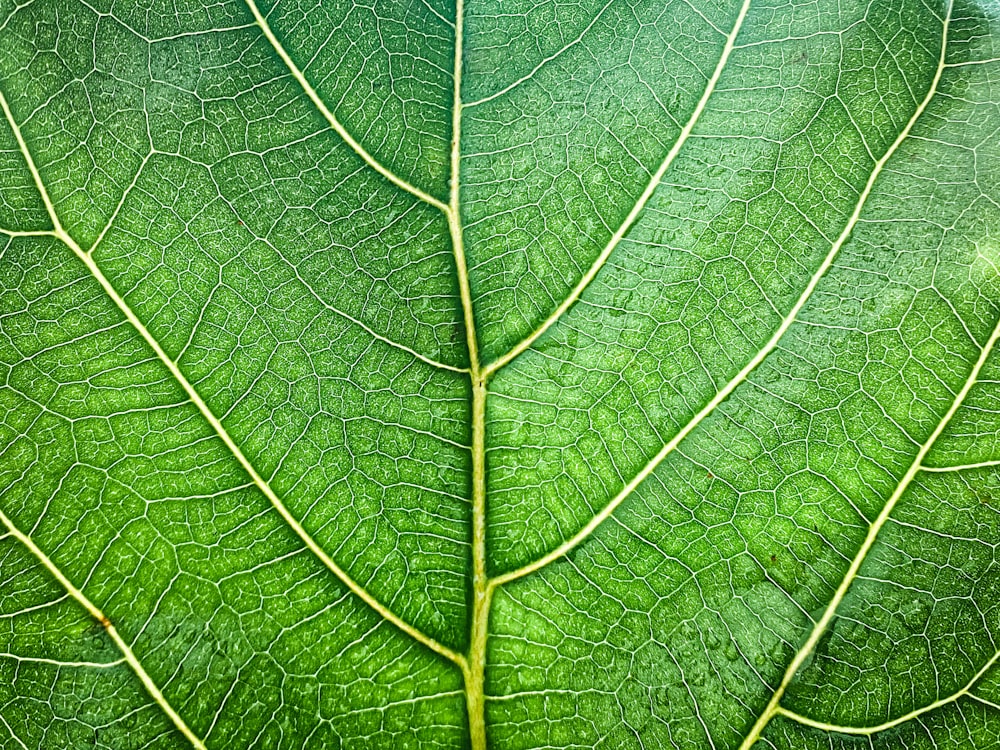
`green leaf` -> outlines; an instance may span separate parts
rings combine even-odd
[[[574,2],[387,0],[364,4],[314,0],[0,0],[0,748],[679,748],[985,748],[1000,746],[1000,13],[996,0],[581,0]]]

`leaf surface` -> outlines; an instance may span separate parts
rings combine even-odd
[[[37,0],[0,3],[0,747],[20,748],[774,748],[985,748],[1000,744],[1000,46],[1000,8],[994,1],[873,2],[439,2]]]

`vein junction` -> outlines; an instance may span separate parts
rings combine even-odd
[[[787,312],[765,345],[745,364],[578,533],[542,557],[522,567],[491,579],[486,570],[486,422],[490,379],[526,351],[559,322],[584,293],[636,222],[697,124],[722,75],[750,6],[750,0],[743,1],[716,67],[690,117],[631,210],[566,299],[537,328],[505,354],[487,365],[480,361],[473,303],[465,254],[461,210],[461,159],[463,6],[459,0],[456,15],[450,193],[445,203],[392,172],[350,135],[288,55],[253,0],[246,0],[258,27],[308,97],[330,125],[369,167],[400,189],[442,212],[448,223],[458,280],[470,367],[472,430],[471,528],[472,574],[470,642],[468,653],[458,653],[413,626],[376,599],[332,559],[297,520],[247,458],[186,377],[103,274],[90,253],[83,250],[63,228],[19,130],[2,95],[0,101],[54,225],[53,231],[20,234],[50,234],[65,243],[79,258],[168,369],[256,485],[311,552],[361,600],[416,641],[455,664],[463,673],[471,742],[474,750],[486,748],[485,705],[485,668],[491,604],[497,588],[538,571],[567,554],[592,535],[680,444],[734,392],[779,344],[834,261],[856,225],[876,179],[932,98],[944,65],[947,24],[942,42],[941,62],[929,92],[899,137],[877,162],[848,221],[791,309]],[[969,693],[974,680],[957,694],[883,725],[865,728],[837,727],[797,715],[780,705],[784,690],[825,631],[893,507],[919,471],[950,471],[968,467],[924,467],[923,460],[967,395],[1000,335],[999,326],[983,349],[962,390],[918,455],[875,522],[823,617],[791,663],[782,682],[743,745],[749,749],[772,718],[779,715],[830,731],[869,734],[894,726]],[[152,696],[195,747],[204,748],[201,740],[190,731],[149,677],[128,646],[109,625],[109,633]],[[108,620],[5,515],[0,520],[97,620]],[[995,655],[980,674],[997,662]]]
[[[54,228],[49,234],[64,243],[86,267],[130,323],[157,355],[247,473],[258,488],[311,552],[349,589],[385,619],[428,648],[464,668],[466,658],[405,621],[373,596],[332,559],[304,528],[256,470],[231,437],[220,420],[211,410],[176,364],[104,275],[90,253],[84,251],[64,228],[18,125],[2,92],[0,92],[0,105],[38,190]],[[24,535],[5,517],[0,518],[10,533],[23,542],[42,563],[95,618],[103,624],[151,696],[186,738],[199,750],[205,750],[202,742],[189,728],[159,690],[125,642],[120,638],[108,619],[73,585],[29,538]]]

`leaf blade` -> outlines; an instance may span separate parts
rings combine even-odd
[[[995,725],[996,357],[997,318],[995,22],[993,6],[958,0],[949,45],[935,37],[948,13],[942,4],[709,2],[538,4],[509,13],[471,1],[450,10],[431,0],[368,8],[297,1],[173,5],[162,13],[67,0],[43,0],[2,12],[0,88],[17,149],[0,151],[0,211],[5,216],[0,287],[0,511],[92,606],[112,619],[153,687],[120,676],[126,662],[85,644],[86,616],[59,606],[73,597],[29,594],[34,567],[8,529],[0,617],[12,627],[0,648],[2,729],[15,745],[185,745],[174,719],[211,747],[643,747],[836,746],[844,735],[960,749],[990,742]],[[103,703],[70,704],[102,680]],[[52,711],[29,708],[48,689]]]

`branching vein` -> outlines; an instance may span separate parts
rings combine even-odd
[[[834,618],[840,604],[857,575],[860,568],[897,503],[921,468],[921,463],[977,381],[979,373],[1000,336],[1000,322],[984,347],[965,384],[936,428],[918,452],[915,459],[876,519],[870,526],[866,537],[823,615],[814,627],[809,637],[793,658],[769,703],[742,744],[740,750],[748,750],[756,741],[772,717],[785,710],[779,706],[786,689],[805,660],[812,652]]]
[[[198,750],[206,750],[204,743],[190,728],[166,699],[157,685],[147,672],[128,644],[119,633],[114,625],[102,611],[79,589],[69,580],[48,556],[0,510],[0,521],[10,534],[22,544],[64,588],[74,600],[84,607],[91,617],[101,624],[151,697],[194,748]],[[0,94],[0,100],[6,114],[7,110],[6,103]]]
[[[878,178],[933,99],[945,67],[983,63],[944,63],[952,5],[943,19],[940,55],[929,89],[900,133],[874,165],[842,229],[792,305],[785,313],[773,306],[775,326],[766,342],[578,532],[539,558],[515,570],[490,578],[487,572],[487,535],[486,428],[490,378],[531,348],[565,317],[586,292],[638,221],[687,141],[693,136],[726,68],[751,7],[751,0],[742,0],[730,32],[715,28],[725,40],[718,61],[688,119],[624,219],[566,297],[532,332],[491,363],[481,361],[461,209],[461,149],[463,109],[495,100],[536,75],[540,69],[576,45],[593,29],[614,0],[609,0],[577,37],[535,65],[529,72],[490,95],[473,102],[462,103],[464,1],[456,0],[454,25],[424,0],[429,11],[454,29],[450,171],[447,201],[439,199],[402,176],[354,138],[289,55],[255,0],[244,0],[261,34],[320,115],[367,166],[391,184],[441,212],[448,225],[469,359],[468,368],[443,364],[375,333],[360,321],[326,304],[306,283],[307,289],[328,309],[364,329],[376,339],[407,352],[431,366],[470,375],[471,485],[471,593],[468,650],[460,654],[399,616],[358,582],[323,549],[255,468],[223,424],[179,367],[107,278],[91,253],[83,250],[62,223],[20,129],[1,91],[0,104],[50,219],[53,229],[22,231],[0,228],[0,238],[53,236],[69,248],[150,347],[259,490],[312,554],[350,591],[386,621],[462,670],[471,750],[486,750],[485,675],[491,604],[497,588],[539,571],[560,559],[591,537],[667,458],[743,384],[783,341],[854,231]],[[750,750],[776,715],[827,732],[869,736],[900,725],[963,698],[990,703],[972,693],[975,684],[1000,661],[998,650],[961,690],[876,726],[840,726],[798,714],[780,704],[788,687],[829,628],[886,522],[914,479],[922,472],[954,472],[1000,465],[1000,458],[953,466],[924,466],[924,460],[970,393],[1000,337],[999,321],[950,405],[911,462],[867,532],[828,605],[789,664],[739,750]],[[127,663],[157,705],[195,749],[205,750],[204,742],[187,726],[102,610],[75,586],[36,543],[0,510],[1,535],[16,538],[86,611],[105,628],[124,658],[108,663],[38,661],[89,668],[105,668]],[[100,243],[126,202],[127,189],[94,244]],[[530,692],[497,697],[501,701]],[[130,188],[140,180],[136,171]]]
[[[953,703],[966,696],[977,698],[970,693],[976,683],[987,673],[1000,658],[1000,651],[997,651],[971,679],[960,689],[954,693],[881,724],[871,726],[861,727],[833,724],[812,719],[780,706],[776,707],[776,713],[804,725],[830,732],[845,734],[868,736],[900,725],[918,718],[922,715],[949,704]]]
[[[983,348],[964,385],[932,433],[918,451],[911,465],[884,506],[880,514],[870,526],[867,535],[822,616],[816,623],[809,637],[790,662],[782,679],[767,705],[742,743],[740,750],[747,750],[755,743],[766,726],[777,712],[786,689],[805,660],[812,652],[833,619],[840,604],[857,575],[860,568],[883,526],[900,498],[921,469],[923,461],[937,439],[944,430],[978,379],[979,374],[1000,335],[1000,321]],[[950,3],[943,23],[940,55],[936,73],[925,97],[882,161],[883,163],[906,137],[935,94],[944,67],[952,6]]]
[[[537,328],[505,354],[485,368],[485,374],[491,375],[515,359],[532,345],[573,306],[604,266],[613,252],[634,224],[697,124],[725,68],[744,20],[750,8],[750,0],[744,0],[733,26],[727,38],[717,65],[689,119],[629,213],[590,267],[570,293],[550,315]]]
[[[151,333],[107,279],[91,255],[85,252],[64,228],[36,166],[19,127],[10,110],[6,98],[0,92],[0,104],[12,130],[54,227],[54,235],[67,245],[86,267],[105,292],[156,354],[256,485],[309,550],[350,590],[385,619],[424,645],[458,665],[464,664],[464,657],[405,621],[378,600],[336,563],[304,528],[255,468],[235,442],[219,419]]]
[[[326,120],[333,130],[373,169],[395,185],[428,204],[446,213],[448,208],[443,202],[417,187],[397,174],[378,160],[357,141],[344,127],[337,117],[328,107],[291,58],[273,32],[265,16],[261,13],[254,0],[245,0],[264,36],[313,104]]]
[[[538,570],[568,553],[591,535],[642,483],[683,440],[744,382],[778,345],[786,332],[792,325],[850,236],[878,177],[889,160],[909,134],[913,126],[926,108],[934,94],[943,68],[939,65],[936,75],[924,99],[894,142],[876,163],[843,230],[793,306],[765,344],[749,362],[687,423],[660,450],[622,489],[607,505],[573,536],[539,559],[520,568],[494,578],[491,584],[500,585],[515,580]],[[940,59],[944,60],[944,45]]]

